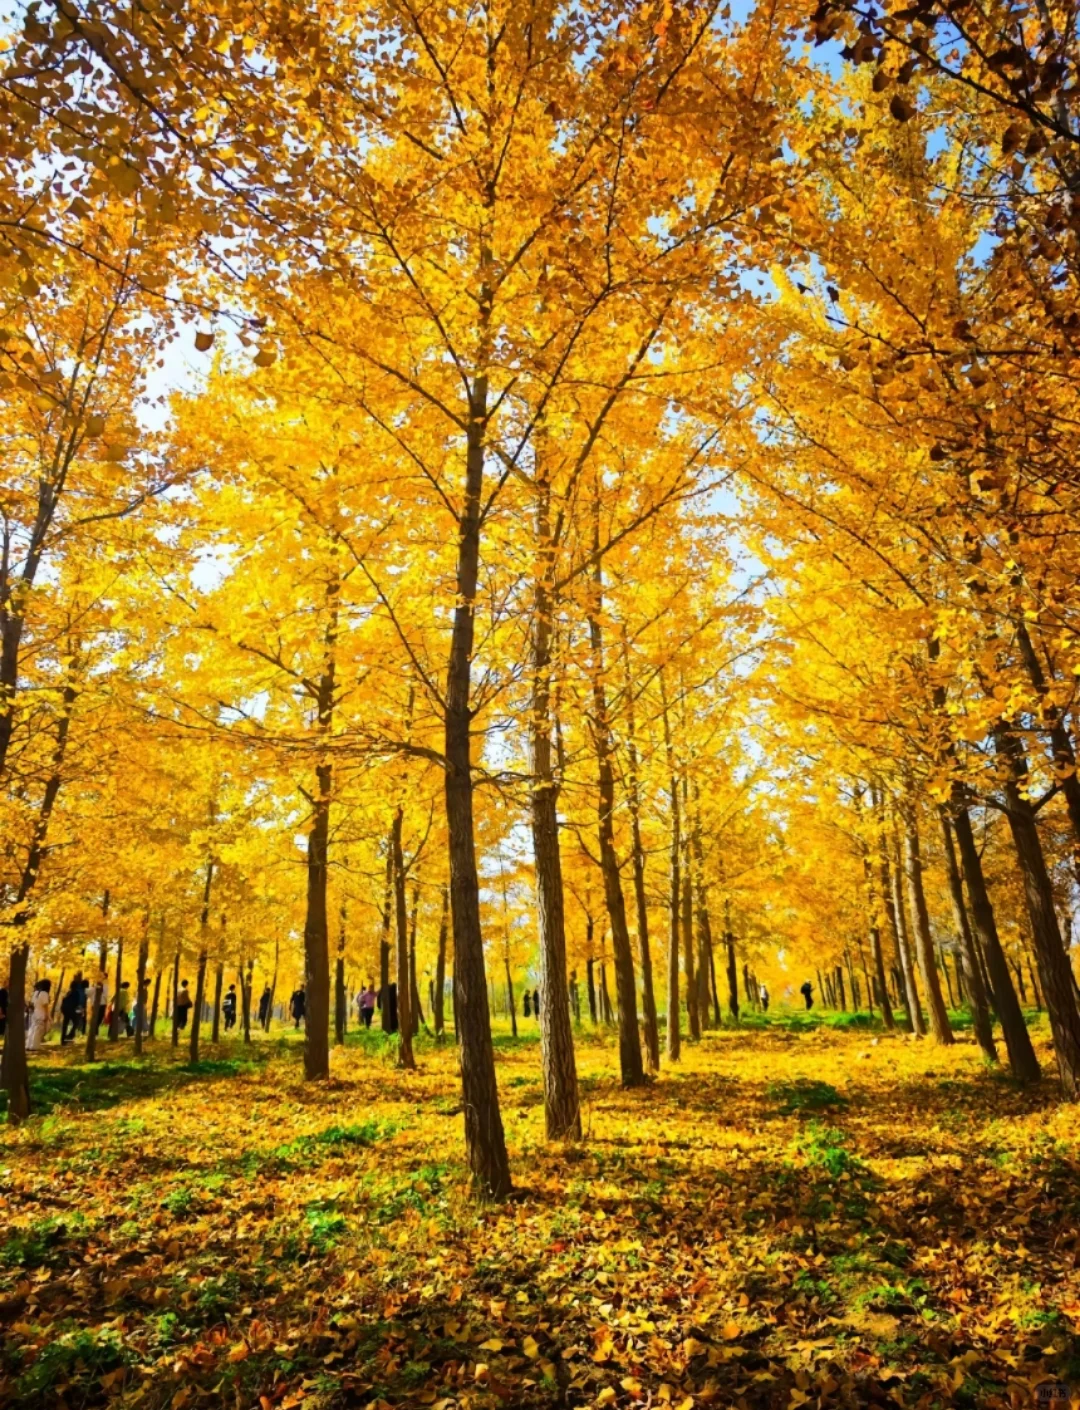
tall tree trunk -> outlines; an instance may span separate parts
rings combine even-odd
[[[880,803],[875,798],[875,804],[878,815],[878,882],[889,935],[892,941],[892,956],[889,962],[897,978],[896,987],[898,999],[904,1012],[903,1027],[909,1032],[915,1032],[911,1005],[904,978],[903,961],[898,920],[895,907],[894,874],[891,867],[887,849]]]
[[[114,978],[113,999],[108,1026],[108,1037],[111,1043],[117,1041],[119,1036],[120,1014],[119,1004],[121,987],[123,976],[123,936],[118,934]]]
[[[412,901],[409,922],[409,965],[412,1033],[414,1038],[418,1034],[420,1025],[424,1020],[417,974],[416,949],[419,897],[419,881],[414,878]]]
[[[330,1076],[330,976],[328,899],[330,816],[334,780],[333,765],[328,752],[336,702],[336,661],[340,595],[340,576],[336,569],[327,578],[325,593],[327,616],[323,639],[323,660],[315,694],[316,717],[315,727],[320,756],[315,770],[316,785],[312,798],[312,811],[307,850],[307,891],[304,933],[305,997],[304,1069],[306,1082],[324,1080]]]
[[[659,674],[664,737],[669,777],[670,825],[671,831],[670,854],[669,931],[667,962],[667,1053],[670,1061],[679,1061],[681,1054],[679,963],[680,959],[681,860],[681,815],[678,779],[675,763],[664,675],[662,669]]]
[[[394,887],[397,950],[396,954],[398,1010],[398,1067],[414,1071],[416,1067],[412,1044],[411,994],[412,984],[410,969],[405,869],[402,842],[403,810],[401,804],[395,810],[391,832],[393,853]]]
[[[207,863],[206,874],[200,918],[200,947],[197,968],[195,1001],[191,1016],[191,1024],[189,1060],[192,1065],[198,1062],[200,1027],[205,996],[205,981],[208,951],[208,942],[207,937],[210,899],[214,870],[214,862],[212,858]]]
[[[966,988],[972,1011],[975,1036],[987,1060],[993,1063],[997,1063],[997,1054],[993,1036],[992,1023],[975,947],[975,942],[964,899],[961,878],[953,842],[953,832],[947,807],[941,804],[938,809],[947,877],[955,922],[964,960]]]
[[[345,957],[347,914],[347,904],[343,895],[339,907],[339,928],[335,977],[335,1042],[339,1047],[345,1043],[348,1003],[345,981]]]
[[[923,881],[923,866],[914,799],[908,799],[903,810],[905,874],[920,970],[926,994],[931,1028],[935,1041],[942,1045],[951,1045],[954,1040],[942,993],[936,963]]]
[[[901,878],[902,874],[898,835],[894,833],[894,847],[891,862],[891,876],[893,911],[896,927],[897,948],[907,1001],[907,1008],[911,1019],[912,1031],[919,1037],[925,1036],[926,1028],[916,982],[908,926],[907,909],[905,905]]]
[[[438,940],[433,1000],[434,1028],[437,1041],[443,1041],[445,1037],[444,1006],[446,971],[446,953],[448,933],[448,918],[449,896],[448,887],[444,886],[442,892],[442,910]]]
[[[604,637],[600,615],[603,609],[603,585],[599,544],[598,501],[594,519],[593,543],[595,563],[587,610],[591,658],[590,662],[592,710],[589,722],[597,766],[597,813],[600,862],[607,908],[611,927],[618,1013],[621,1084],[628,1088],[642,1085],[645,1081],[637,1014],[637,999],[634,966],[614,834],[615,782],[612,758],[613,750],[604,677]]]
[[[156,972],[155,977],[153,996],[148,1029],[148,1039],[153,1040],[155,1036],[156,1025],[159,1009],[160,991],[162,972],[159,966]]]
[[[735,949],[735,937],[730,925],[730,899],[725,896],[724,905],[725,931],[724,935],[727,959],[728,1003],[729,1017],[736,1023],[739,1019],[739,1006],[737,988],[737,963]]]
[[[701,1028],[698,1004],[698,988],[695,961],[693,921],[693,887],[692,860],[689,835],[691,828],[688,803],[688,790],[685,771],[682,780],[682,795],[684,822],[682,845],[682,859],[680,922],[683,951],[683,964],[686,983],[686,1001],[689,1038],[693,1041],[700,1041]]]
[[[269,1033],[272,1019],[274,1002],[279,969],[280,949],[280,940],[276,935],[275,940],[274,967],[271,978],[269,1000],[267,1005],[265,1021],[262,1026],[265,1032]]]
[[[1013,1075],[1021,1082],[1030,1083],[1040,1080],[1040,1069],[997,931],[994,910],[987,891],[980,857],[975,841],[967,808],[959,804],[953,804],[952,819],[971,911],[972,924],[985,956],[987,972]]]
[[[870,918],[869,929],[869,941],[871,957],[881,1006],[884,1025],[888,1031],[895,1031],[896,1023],[889,993],[881,937],[876,900],[874,871],[868,849],[863,852],[864,877]]]
[[[506,999],[507,1011],[510,1019],[512,1036],[516,1039],[518,1035],[516,1005],[509,953],[508,949],[504,949],[504,964],[506,987]],[[545,987],[545,993],[550,994],[550,990]]]
[[[214,999],[213,997],[211,1042],[215,1045],[220,1042],[220,1025],[224,972],[224,961],[220,958],[215,966]]]
[[[994,729],[995,749],[1007,767],[1004,788],[1009,825],[1020,867],[1043,994],[1050,1021],[1054,1049],[1063,1090],[1070,1100],[1080,1095],[1080,1018],[1073,977],[1058,925],[1052,888],[1037,827],[1035,809],[1026,793],[1027,763],[1018,737],[1004,722]]]
[[[241,969],[240,977],[241,981],[241,995],[243,1007],[243,1031],[245,1044],[251,1044],[251,1019],[254,960],[249,958],[245,970]]]
[[[1047,679],[1033,644],[1024,617],[1018,614],[1013,622],[1020,657],[1042,704],[1043,715],[1050,738],[1055,777],[1065,798],[1066,810],[1073,836],[1072,857],[1074,875],[1080,880],[1080,782],[1074,748],[1063,715],[1051,696]]]
[[[587,985],[587,994],[592,1025],[596,1027],[598,1023],[597,989],[595,979],[595,959],[589,954],[586,963]],[[591,920],[589,924],[591,929]]]
[[[141,1056],[144,1049],[144,1030],[147,1025],[147,982],[146,973],[149,955],[149,935],[150,913],[148,907],[145,913],[143,927],[137,956],[136,985],[134,1051],[136,1056]]]
[[[642,974],[642,1004],[646,1062],[651,1073],[659,1070],[660,1054],[658,1023],[651,958],[647,902],[645,882],[645,855],[642,839],[640,819],[641,802],[640,795],[639,761],[636,739],[635,701],[626,628],[623,623],[622,640],[626,700],[628,779],[628,798],[631,818],[632,864],[636,910],[639,958]]]
[[[8,1014],[3,1059],[3,1075],[8,1104],[8,1121],[14,1125],[26,1120],[31,1112],[31,1105],[24,1019],[26,1000],[26,982],[29,947],[27,943],[14,945],[10,951],[8,994]]]
[[[389,999],[392,918],[394,875],[394,860],[393,837],[392,831],[387,834],[386,847],[386,865],[381,925],[379,957],[380,967],[379,1009],[381,1026],[384,1032],[390,1032],[392,1013]]]

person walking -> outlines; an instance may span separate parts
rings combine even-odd
[[[60,1042],[62,1046],[73,1041],[79,1028],[80,1015],[85,1023],[86,992],[81,972],[77,972],[61,1002],[61,1031]]]
[[[222,1007],[225,1032],[229,1031],[235,1026],[237,1017],[237,997],[235,984],[230,984],[229,989],[223,1000]]]
[[[807,980],[800,986],[800,992],[804,998],[806,1011],[812,1010],[813,1005],[813,987],[811,981]]]
[[[183,1031],[187,1026],[189,1010],[193,1007],[193,1001],[190,995],[187,980],[183,980],[179,991],[174,1002],[176,1028]]]
[[[540,993],[538,988],[533,993],[533,1005],[534,1015],[538,1021],[540,1017]]]
[[[303,987],[298,987],[293,993],[290,1000],[290,1013],[294,1020],[294,1029],[298,1029],[301,1022],[305,1019],[306,1007],[306,994]]]
[[[268,1025],[272,995],[269,985],[266,985],[259,1002],[259,1008],[258,1012],[260,1025],[265,1029]]]
[[[531,1017],[532,1012],[530,991],[525,988],[523,995],[523,1016],[527,1018]]]
[[[30,1007],[30,1018],[26,1046],[28,1050],[35,1050],[43,1046],[50,1022],[51,1002],[50,998],[51,980],[44,978],[35,984]]]
[[[762,1012],[767,1013],[769,1004],[769,993],[765,984],[761,983],[759,987],[759,996]]]
[[[360,1019],[365,1028],[370,1029],[376,1007],[377,997],[371,980],[370,979],[358,997],[357,1003]]]

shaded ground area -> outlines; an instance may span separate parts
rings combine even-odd
[[[303,1088],[295,1043],[224,1044],[192,1073],[163,1045],[136,1067],[122,1045],[94,1070],[52,1048],[33,1068],[40,1115],[6,1137],[0,1161],[0,1405],[318,1407],[323,1406],[709,1406],[1017,1406],[1034,1404],[1034,1386],[1053,1374],[1080,1385],[1080,1124],[1051,1088],[1026,1093],[984,1068],[971,1041],[949,1051],[868,1030],[774,1024],[711,1034],[646,1091],[621,1092],[610,1043],[585,1036],[580,1047],[587,1139],[576,1151],[544,1144],[538,1048],[532,1039],[498,1041],[500,1087],[519,1193],[503,1207],[477,1208],[465,1188],[454,1054],[421,1041],[419,1074],[399,1074],[377,1034],[335,1053],[334,1081],[321,1091]]]

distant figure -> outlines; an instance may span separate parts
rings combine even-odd
[[[48,978],[38,981],[34,988],[30,1009],[30,1021],[26,1045],[28,1050],[33,1050],[43,1046],[49,1025],[51,1004],[50,997],[51,982]]]
[[[301,1021],[305,1019],[306,1007],[306,994],[303,987],[298,987],[291,996],[290,1003],[290,1013],[294,1020],[294,1029],[298,1029]]]
[[[534,1015],[538,1021],[540,1017],[540,994],[538,989],[535,989],[533,995],[533,1005]]]
[[[370,1029],[377,1002],[377,997],[372,983],[370,979],[358,996],[357,1001],[359,1016],[365,1028]]]
[[[123,981],[120,986],[119,993],[115,1002],[117,1018],[117,1034],[122,1023],[126,1036],[131,1037],[133,1033],[133,1029],[130,1016],[130,985],[128,981]]]
[[[268,1026],[272,997],[269,985],[265,986],[260,999],[258,1012],[260,1025],[265,1028]]]
[[[175,1000],[175,1019],[177,1030],[183,1030],[187,1027],[189,1009],[193,1006],[193,1001],[188,991],[188,981],[184,980],[181,984],[181,988]]]
[[[523,1013],[525,1018],[531,1017],[532,1010],[530,992],[526,989],[523,996]]]
[[[81,972],[77,972],[61,1002],[61,1036],[60,1041],[62,1046],[73,1041],[79,1028],[80,1014],[85,1023],[86,992]]]
[[[811,982],[807,979],[800,987],[800,992],[804,998],[806,1011],[812,1010],[813,1005],[813,987]]]
[[[99,972],[99,977],[97,982],[98,994],[97,1010],[95,1020],[96,1027],[99,1031],[105,1023],[110,993],[110,988],[107,973],[103,967]]]
[[[225,1030],[229,1031],[235,1026],[237,1015],[237,998],[235,984],[231,984],[227,993],[224,998],[222,1006]]]
[[[763,982],[759,987],[759,998],[762,1010],[767,1013],[769,1004],[769,994],[766,986]]]

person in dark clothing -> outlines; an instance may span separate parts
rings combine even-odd
[[[118,1035],[122,1025],[125,1036],[132,1037],[134,1031],[131,1019],[131,1002],[130,985],[128,981],[123,981],[120,986],[120,990],[116,1001],[117,1027]]]
[[[184,980],[181,984],[181,989],[175,1000],[175,1018],[177,1030],[183,1030],[187,1026],[189,1010],[193,1005],[193,1001],[188,991],[188,981]]]
[[[259,1006],[259,1022],[261,1026],[266,1027],[268,1022],[272,997],[270,987],[266,986],[260,999]]]
[[[82,1000],[77,1012],[77,1030],[80,1036],[86,1036],[87,1020],[90,1001],[90,979],[85,977],[81,980]]]
[[[534,1015],[538,1020],[540,1016],[540,994],[538,989],[536,989],[533,994],[533,1003]]]
[[[294,1029],[298,1029],[301,1021],[305,1020],[306,1006],[306,994],[303,987],[298,987],[290,998],[290,1013],[294,1020]]]
[[[62,1046],[73,1041],[78,1030],[80,1013],[85,1021],[85,995],[84,982],[80,973],[76,973],[68,990],[63,997],[60,1010],[62,1019],[60,1041]]]
[[[523,1014],[525,1018],[530,1018],[532,1013],[530,992],[526,989],[523,995]]]
[[[806,980],[800,987],[800,991],[804,998],[806,1011],[812,1009],[813,1003],[813,987],[810,981]]]
[[[227,1032],[235,1026],[237,1015],[237,998],[235,984],[231,984],[228,991],[223,1000],[222,1009],[224,1017],[224,1027]]]

